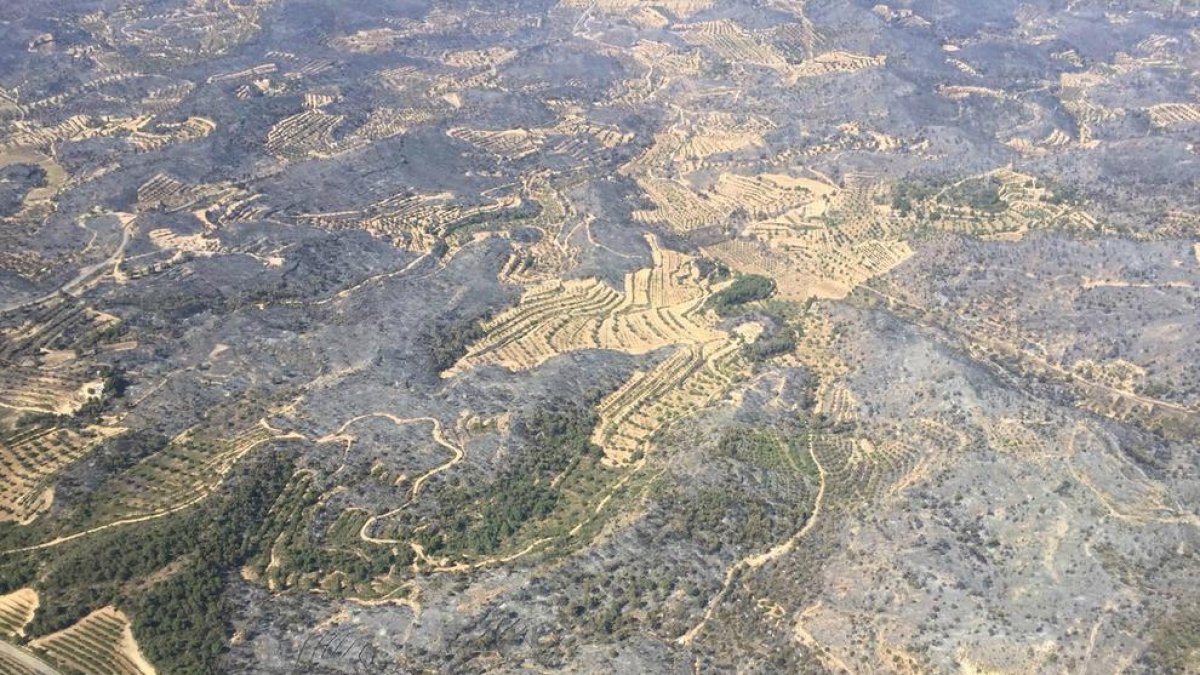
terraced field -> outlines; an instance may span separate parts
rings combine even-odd
[[[1147,110],[1153,123],[1158,126],[1168,128],[1194,126],[1200,123],[1200,104],[1194,103],[1165,103],[1153,106]]]
[[[117,317],[97,311],[83,303],[62,297],[54,297],[22,309],[17,313],[9,315],[9,324],[0,329],[0,361],[15,361],[25,358],[43,357],[49,352],[59,353],[58,361],[70,361],[63,353],[73,349],[92,334],[113,328],[118,322]]]
[[[216,488],[241,458],[259,446],[276,441],[299,440],[302,436],[294,432],[284,433],[260,422],[228,438],[213,438],[187,431],[177,437],[162,451],[149,456],[112,479],[93,515],[93,520],[99,523],[120,522],[169,512],[196,503]]]
[[[53,483],[58,473],[86,456],[95,446],[106,438],[122,433],[124,429],[92,426],[80,431],[57,428],[33,428],[9,434],[0,443],[0,476],[3,480],[0,490],[0,521],[14,521],[27,524],[48,508],[53,501]]]
[[[655,238],[647,237],[655,266],[627,274],[623,294],[598,280],[556,281],[529,289],[516,306],[482,325],[487,335],[470,346],[466,355],[442,375],[445,379],[483,365],[497,365],[513,370],[528,370],[560,354],[587,349],[606,349],[642,355],[664,347],[679,347],[672,355],[648,372],[638,374],[601,403],[601,421],[592,439],[605,450],[606,461],[619,466],[639,456],[654,433],[680,416],[697,410],[728,387],[741,367],[738,347],[757,338],[762,327],[750,323],[732,334],[716,329],[703,304],[715,289],[700,277],[693,258],[661,247]]]
[[[452,128],[447,133],[451,137],[477,146],[506,160],[515,161],[537,152],[546,140],[540,132],[521,129],[495,130],[485,130],[461,128]]]
[[[188,184],[170,175],[161,173],[151,178],[137,189],[137,203],[139,211],[150,211],[161,210],[169,213],[186,210],[203,213],[207,222],[208,212],[216,210],[228,215],[220,220],[236,220],[236,214],[253,211],[249,204],[256,197],[231,183],[210,183]]]
[[[618,292],[599,280],[557,281],[529,289],[516,306],[484,324],[487,336],[471,346],[465,356],[443,376],[448,378],[468,369],[493,364],[516,370],[532,368],[559,354],[586,349],[609,349],[635,354],[643,354],[668,345],[703,343],[723,338],[703,315],[703,304],[712,289],[701,279],[691,257],[660,247],[656,239],[649,237],[654,266],[626,275],[624,292]]]
[[[39,600],[37,592],[31,588],[25,588],[0,596],[0,636],[6,639],[21,638],[24,634],[25,628],[33,618],[39,604]]]
[[[52,414],[72,414],[103,393],[103,382],[95,378],[94,372],[84,365],[76,365],[49,371],[44,369],[11,365],[6,367],[0,378],[0,406],[19,411]]]
[[[588,2],[584,0],[560,0],[560,4],[566,7],[581,8],[594,7],[599,10],[610,13],[624,13],[631,10],[638,11],[640,3],[635,0],[600,0],[596,2]],[[712,6],[714,0],[665,0],[655,3],[676,16],[687,17],[707,9]]]
[[[758,40],[734,22],[729,20],[687,24],[682,34],[685,40],[691,44],[704,47],[722,59],[736,63],[748,63],[765,67],[780,71],[787,71],[788,65],[783,55],[769,44]]]
[[[606,461],[614,465],[623,465],[639,459],[650,449],[649,445],[657,432],[678,419],[699,410],[729,388],[745,368],[738,351],[741,344],[737,339],[726,338],[681,348],[649,372],[638,372],[618,390],[604,399],[599,405],[600,421],[592,435],[592,441],[604,450]]]
[[[498,214],[521,205],[520,196],[499,197],[489,202],[473,205],[462,204],[452,193],[431,194],[400,194],[371,204],[364,208],[344,211],[299,214],[296,218],[297,222],[332,231],[363,229],[378,237],[387,239],[399,248],[428,253],[439,240],[448,236],[464,223],[483,216]]]
[[[765,242],[754,238],[733,240],[703,248],[705,253],[734,269],[747,274],[764,274],[777,279],[781,295],[789,299],[803,300],[809,297],[836,298],[844,297],[852,289],[867,280],[891,270],[913,254],[905,241],[887,241],[872,239],[849,243],[834,230],[797,230],[777,224],[768,229],[760,228],[755,234],[770,234]]]
[[[535,228],[540,234],[536,242],[529,244],[509,238],[513,249],[507,262],[498,277],[509,283],[529,286],[560,279],[567,269],[578,259],[579,247],[571,241],[581,225],[587,233],[588,222],[580,220],[572,205],[564,196],[561,190],[543,177],[534,177],[523,186],[521,200],[538,204],[539,212],[535,217],[523,219],[508,227],[509,232],[521,227]],[[455,239],[456,243],[464,240],[471,232],[471,228],[464,228]]]
[[[134,639],[128,618],[121,612],[110,606],[97,610],[66,629],[29,642],[30,647],[50,662],[63,669],[88,675],[151,675],[156,672],[141,654]]]
[[[1079,232],[1094,232],[1103,227],[1094,217],[1068,203],[1062,203],[1049,188],[1039,183],[1035,177],[1006,169],[1001,169],[984,175],[967,179],[960,184],[994,183],[1001,206],[985,209],[945,199],[957,186],[951,186],[934,198],[939,206],[927,205],[931,209],[939,209],[943,214],[937,225],[944,229],[1008,241],[1018,240],[1026,233],[1033,230],[1054,228]]]
[[[0,559],[0,673],[482,672],[780,673],[1191,672],[1197,630],[1195,448],[1199,425],[1200,246],[1196,1],[591,0],[460,2],[261,0],[0,0]]]

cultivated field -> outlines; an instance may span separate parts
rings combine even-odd
[[[258,422],[227,438],[216,438],[188,430],[179,435],[163,450],[147,457],[115,477],[110,483],[93,514],[93,521],[102,524],[162,514],[196,503],[217,487],[240,459],[256,448],[271,442],[303,438],[294,432],[285,433],[272,428],[264,422]]]
[[[39,604],[39,600],[37,592],[30,588],[23,588],[8,594],[0,595],[0,636],[6,639],[20,638],[24,636],[25,627],[32,621]]]
[[[11,521],[27,524],[52,505],[54,492],[53,483],[59,472],[85,457],[99,443],[109,437],[122,433],[124,429],[92,426],[79,431],[69,429],[36,427],[8,434],[0,443],[0,477],[4,478],[0,491],[0,522]]]
[[[62,668],[87,675],[151,675],[156,672],[141,654],[134,639],[129,620],[123,613],[109,605],[94,612],[67,628],[30,642],[30,647],[50,662]]]
[[[657,239],[649,238],[655,266],[627,274],[623,293],[598,280],[558,281],[529,289],[518,305],[486,323],[487,337],[471,346],[466,356],[443,376],[449,377],[470,368],[494,363],[515,371],[531,368],[559,354],[584,349],[607,349],[640,354],[673,344],[707,342],[721,337],[703,316],[702,304],[712,291],[700,277],[691,257],[658,246]]]

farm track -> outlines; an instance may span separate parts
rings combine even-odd
[[[7,312],[21,309],[28,306],[47,302],[62,294],[73,295],[73,291],[83,290],[86,283],[103,277],[96,277],[97,273],[107,267],[111,267],[110,273],[118,282],[122,278],[118,268],[124,257],[124,252],[129,242],[132,231],[132,225],[136,219],[132,217],[126,218],[117,215],[118,219],[121,224],[122,234],[122,239],[115,252],[107,258],[94,264],[82,268],[73,279],[65,283],[54,291],[34,299],[22,302],[10,303],[0,308],[0,312]]]
[[[215,484],[199,490],[193,498],[165,509],[139,516],[121,519],[64,536],[39,544],[0,551],[0,556],[47,549],[56,547],[66,543],[110,529],[151,521],[182,511],[203,501],[223,482],[226,471],[221,473],[219,478]],[[306,438],[302,435],[294,432],[281,433],[258,440],[239,450],[235,455],[225,458],[223,466],[226,470],[234,465],[250,451],[264,443],[282,440],[294,440]],[[263,421],[261,425],[270,431],[279,431],[270,428]]]
[[[419,496],[423,486],[430,478],[451,468],[463,460],[465,454],[463,448],[451,442],[444,436],[440,420],[430,417],[403,418],[387,413],[378,412],[361,415],[345,422],[334,434],[318,440],[318,442],[336,440],[344,437],[345,431],[353,424],[364,419],[377,418],[386,419],[399,426],[417,423],[428,423],[432,425],[431,436],[435,442],[451,451],[452,455],[451,459],[428,470],[413,481],[409,498],[405,503],[390,511],[369,517],[359,529],[359,539],[369,543],[381,545],[393,545],[406,543],[400,540],[384,539],[373,537],[368,533],[377,521],[389,518],[410,506]]]
[[[750,555],[739,560],[727,569],[721,589],[709,602],[700,621],[675,641],[678,645],[691,646],[709,621],[742,571],[746,569],[757,569],[769,562],[790,553],[796,546],[815,526],[825,500],[826,472],[815,451],[813,437],[810,433],[807,444],[809,453],[817,469],[819,478],[817,495],[814,499],[813,510],[800,530],[783,542],[764,552]]]

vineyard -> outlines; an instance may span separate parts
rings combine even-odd
[[[508,283],[530,285],[548,282],[561,276],[576,259],[579,249],[569,241],[575,230],[566,231],[570,221],[577,221],[574,209],[558,187],[541,177],[536,177],[527,181],[522,190],[522,200],[537,204],[540,208],[536,216],[519,220],[508,227],[509,231],[516,230],[517,226],[533,228],[541,232],[537,242],[527,244],[510,237],[509,241],[513,249],[509,259],[500,271],[499,278]],[[463,228],[463,236],[469,232],[471,228]]]
[[[117,325],[118,319],[112,315],[97,311],[83,303],[64,296],[58,296],[23,308],[9,317],[16,321],[0,329],[0,360],[5,361],[41,356],[49,352],[61,352],[73,349]]]
[[[278,432],[261,421],[229,438],[214,438],[189,430],[177,437],[162,451],[146,457],[110,481],[92,514],[93,519],[100,522],[113,522],[167,512],[197,502],[218,486],[239,460],[256,447],[278,440],[292,440],[302,438],[299,434]]]
[[[834,424],[850,424],[856,422],[859,417],[858,411],[862,403],[858,396],[843,383],[830,379],[825,379],[821,384],[816,393],[816,401],[814,407],[814,413],[827,419]]]
[[[109,606],[95,611],[66,629],[32,641],[29,646],[50,662],[61,668],[86,675],[152,675],[156,671],[142,655],[133,636],[128,618],[121,611]]]
[[[17,655],[11,654],[0,647],[0,672],[4,672],[7,675],[43,675],[30,667]]]
[[[320,110],[309,109],[280,121],[268,132],[265,142],[266,149],[278,157],[295,161],[310,158],[330,157],[342,152],[347,152],[364,147],[365,143],[353,137],[339,141],[334,138],[333,133],[342,123],[344,116],[327,113]]]
[[[654,266],[626,275],[624,292],[618,292],[599,280],[554,281],[529,289],[516,306],[484,324],[487,336],[471,346],[466,356],[443,376],[450,377],[462,371],[488,364],[497,364],[513,370],[529,369],[559,354],[586,349],[609,349],[640,355],[673,344],[706,342],[721,338],[721,334],[709,327],[700,310],[709,291],[690,257],[660,247],[654,238],[650,237]]]
[[[307,213],[296,216],[297,222],[331,231],[362,229],[377,237],[388,239],[399,248],[426,253],[430,251],[440,239],[449,235],[461,226],[487,215],[496,215],[520,206],[522,202],[519,196],[502,196],[484,204],[466,205],[459,202],[452,193],[445,192],[436,194],[400,194],[374,203],[362,209],[320,213]]]
[[[493,48],[452,52],[443,59],[446,65],[457,68],[478,68],[483,67],[494,68],[504,64],[516,57],[518,53],[516,50],[499,47]]]
[[[147,152],[160,150],[172,144],[192,142],[209,136],[216,128],[216,124],[211,120],[199,117],[191,117],[180,123],[159,122],[155,124],[153,115],[124,118],[98,118],[86,115],[75,115],[55,125],[45,126],[35,123],[17,122],[13,133],[0,143],[0,149],[20,149],[48,151],[57,144],[109,137],[123,138],[130,148],[137,152]]]
[[[763,174],[752,176],[722,173],[711,187],[699,193],[686,183],[668,179],[641,177],[637,179],[638,185],[656,206],[654,210],[640,210],[633,213],[634,221],[663,224],[678,232],[686,232],[727,222],[732,214],[739,212],[753,218],[769,218],[793,212],[802,213],[817,208],[816,200],[823,199],[832,192],[829,187],[819,181],[780,174]]]
[[[600,0],[593,2],[586,0],[560,0],[560,4],[565,7],[583,9],[589,7],[594,7],[600,11],[620,14],[639,9],[642,4],[639,0]],[[710,8],[713,4],[713,0],[661,0],[653,4],[668,11],[673,15],[686,18]]]
[[[1163,103],[1151,107],[1146,110],[1153,124],[1160,127],[1167,128],[1192,126],[1200,123],[1200,104],[1194,103]]]
[[[606,463],[624,465],[643,452],[656,432],[679,417],[696,411],[725,391],[744,367],[738,347],[758,338],[762,326],[747,323],[731,335],[714,329],[702,308],[713,290],[700,278],[691,257],[661,247],[649,236],[654,266],[627,275],[623,294],[597,280],[555,281],[529,289],[516,306],[482,325],[487,335],[469,347],[468,353],[442,376],[447,378],[490,363],[518,371],[532,368],[557,355],[584,349],[608,349],[633,354],[643,354],[672,345],[678,349],[648,372],[639,372],[599,404],[600,419],[591,440],[604,450]]]
[[[644,193],[657,207],[652,210],[644,210],[634,211],[632,215],[635,222],[644,223],[661,223],[667,225],[677,232],[687,232],[691,230],[708,227],[721,223],[729,214],[698,196],[685,184],[671,179],[646,177],[637,179],[638,185]]]
[[[739,352],[740,342],[733,339],[721,339],[699,345],[682,347],[649,372],[638,372],[619,389],[601,402],[599,407],[600,421],[592,434],[592,442],[604,449],[606,462],[619,467],[643,456],[656,433],[678,419],[702,408],[727,390],[744,368]]]
[[[827,484],[826,494],[830,504],[840,509],[860,509],[928,479],[930,472],[951,456],[964,450],[967,443],[966,437],[942,422],[927,417],[894,425],[886,434],[874,438],[823,434],[814,441],[814,453],[825,473]]]
[[[735,63],[748,63],[762,66],[782,72],[788,70],[788,63],[782,54],[771,45],[759,40],[731,20],[718,21],[690,24],[684,27],[683,37],[688,43],[706,48],[724,60]]]
[[[157,174],[137,189],[137,203],[139,212],[160,210],[168,213],[189,210],[201,215],[202,222],[208,222],[208,212],[222,213],[221,221],[253,218],[262,214],[251,204],[257,197],[230,183],[198,184],[187,184],[167,174]]]
[[[706,254],[736,270],[750,274],[762,274],[776,278],[782,298],[803,300],[809,297],[840,298],[865,281],[893,269],[913,254],[905,241],[886,241],[871,239],[845,244],[845,235],[834,230],[782,230],[778,227],[771,230],[771,236],[766,242],[755,239],[736,239],[703,248]]]
[[[81,431],[66,429],[36,427],[7,434],[0,444],[0,522],[12,520],[26,525],[48,508],[53,500],[53,481],[61,471],[83,458],[99,443],[111,436],[122,433],[123,429],[91,426]]]
[[[537,152],[545,142],[544,133],[539,130],[532,131],[524,129],[484,130],[457,127],[448,130],[447,134],[454,139],[469,143],[487,151],[505,160],[512,161],[521,159]]]
[[[24,636],[25,628],[33,619],[39,605],[39,595],[31,588],[24,588],[14,592],[0,596],[0,637],[7,639],[20,638]]]

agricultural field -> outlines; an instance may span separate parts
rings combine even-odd
[[[91,674],[147,675],[156,672],[139,651],[133,637],[129,620],[123,613],[109,606],[93,612],[68,628],[30,642],[30,646],[50,663],[70,671]]]
[[[28,587],[0,597],[0,630],[6,639],[23,637],[25,627],[33,618],[38,606],[38,594]]]
[[[380,673],[1194,673],[1200,660],[1200,509],[1200,163],[1196,163],[1200,5],[1194,0],[938,0],[682,0],[424,1],[4,0],[0,8],[0,674]]]
[[[8,435],[4,440],[4,486],[0,496],[0,520],[29,523],[52,504],[54,495],[52,487],[56,474],[83,458],[98,444],[108,437],[121,433],[123,429],[104,428],[92,426],[78,431],[59,428],[33,428]]]

